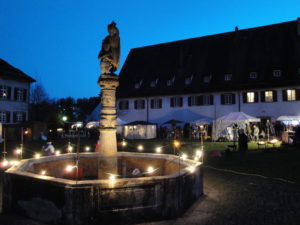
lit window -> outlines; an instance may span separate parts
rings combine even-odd
[[[291,89],[287,90],[287,100],[290,101],[295,101],[296,99],[296,91],[294,89]]]
[[[7,113],[4,111],[0,111],[0,122],[2,123],[6,123],[7,119]]]
[[[281,70],[273,70],[273,77],[281,77]]]
[[[137,100],[135,100],[134,105],[135,109],[144,109],[145,107],[145,100],[141,99]]]
[[[232,74],[225,74],[224,76],[224,80],[227,81],[231,81],[232,77]]]
[[[256,79],[257,77],[257,72],[251,72],[249,75],[250,79]]]
[[[268,102],[273,102],[273,91],[265,91],[265,101]]]
[[[0,86],[0,99],[7,99],[8,95],[8,90],[7,86]]]
[[[253,92],[247,92],[247,103],[254,103],[255,101],[255,93]]]
[[[119,109],[122,110],[128,110],[129,106],[129,102],[126,100],[122,101],[120,101],[119,104]]]

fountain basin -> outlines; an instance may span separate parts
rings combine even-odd
[[[99,163],[102,159],[98,153],[81,153],[79,159],[79,166],[81,173],[78,180],[73,180],[64,173],[66,165],[74,163],[75,154],[45,157],[38,159],[23,160],[20,164],[9,169],[5,172],[4,183],[3,208],[4,212],[16,212],[44,222],[64,224],[85,224],[94,222],[98,224],[110,222],[131,223],[143,220],[149,220],[174,217],[179,216],[196,200],[203,194],[203,174],[202,163],[187,159],[183,160],[174,155],[118,152],[117,162],[118,166],[116,170],[119,176],[115,180],[106,179],[99,174]],[[132,175],[132,170],[137,167],[142,173],[150,166],[156,169],[153,174],[143,173],[139,176]],[[45,175],[39,175],[42,170],[47,171]]]

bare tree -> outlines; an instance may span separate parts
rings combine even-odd
[[[49,99],[49,98],[43,86],[39,83],[35,83],[32,87],[31,89],[30,102],[32,104],[39,104],[43,102],[47,102]]]

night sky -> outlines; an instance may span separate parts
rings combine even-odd
[[[214,34],[231,31],[237,26],[241,29],[295,20],[300,16],[300,4],[299,0],[209,0],[116,0],[112,1],[90,0],[83,1],[75,0],[0,0],[0,58],[15,66],[34,78],[43,85],[51,98],[70,97],[78,98],[95,96],[100,93],[97,81],[99,74],[99,63],[97,58],[102,39],[107,35],[107,24],[114,20],[119,28],[121,40],[121,66],[122,66],[131,48]]]

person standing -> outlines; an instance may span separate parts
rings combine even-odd
[[[255,125],[253,125],[253,136],[255,141],[258,141],[259,139],[259,128]]]
[[[238,146],[238,150],[241,152],[246,152],[248,149],[248,138],[246,134],[245,134],[243,129],[239,129]]]

